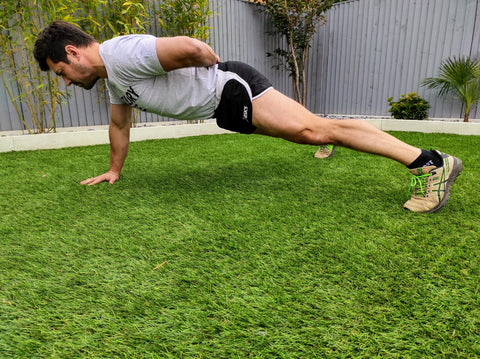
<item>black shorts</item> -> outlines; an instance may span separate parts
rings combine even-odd
[[[219,104],[215,111],[214,116],[219,127],[232,131],[247,134],[251,134],[257,129],[252,123],[252,102],[249,93],[243,84],[239,81],[235,79],[230,79],[225,84],[221,96]],[[217,64],[219,71],[232,72],[238,75],[248,84],[253,98],[259,95],[273,86],[268,79],[256,69],[244,63],[231,61]]]

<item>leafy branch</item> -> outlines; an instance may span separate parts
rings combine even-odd
[[[294,98],[305,106],[306,94],[306,69],[309,51],[314,34],[315,35],[317,28],[325,23],[325,13],[332,5],[339,1],[331,0],[256,0],[255,2],[259,5],[261,10],[269,14],[273,22],[275,29],[271,34],[275,35],[279,34],[286,39],[286,49],[280,48],[275,49],[272,53],[267,53],[267,56],[272,56],[277,58],[280,62],[276,67],[278,68],[282,66],[288,70],[293,79]]]

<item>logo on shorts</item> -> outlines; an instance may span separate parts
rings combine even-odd
[[[248,121],[248,107],[246,106],[244,106],[243,113],[243,120]]]

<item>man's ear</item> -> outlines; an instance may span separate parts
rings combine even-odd
[[[72,45],[66,45],[65,47],[65,51],[68,58],[68,55],[72,56],[78,60],[79,60],[80,56],[80,52],[78,48]]]

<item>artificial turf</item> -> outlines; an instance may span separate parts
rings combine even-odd
[[[480,355],[480,260],[479,137],[397,132],[393,135],[419,147],[435,147],[462,158],[465,168],[453,187],[450,201],[443,210],[430,215],[408,213],[402,209],[409,185],[409,174],[402,165],[389,160],[340,148],[331,160],[314,159],[315,148],[259,136],[217,135],[133,143],[120,180],[114,185],[80,186],[80,181],[108,170],[108,146],[101,146],[0,154],[0,358],[420,358],[472,358]]]

